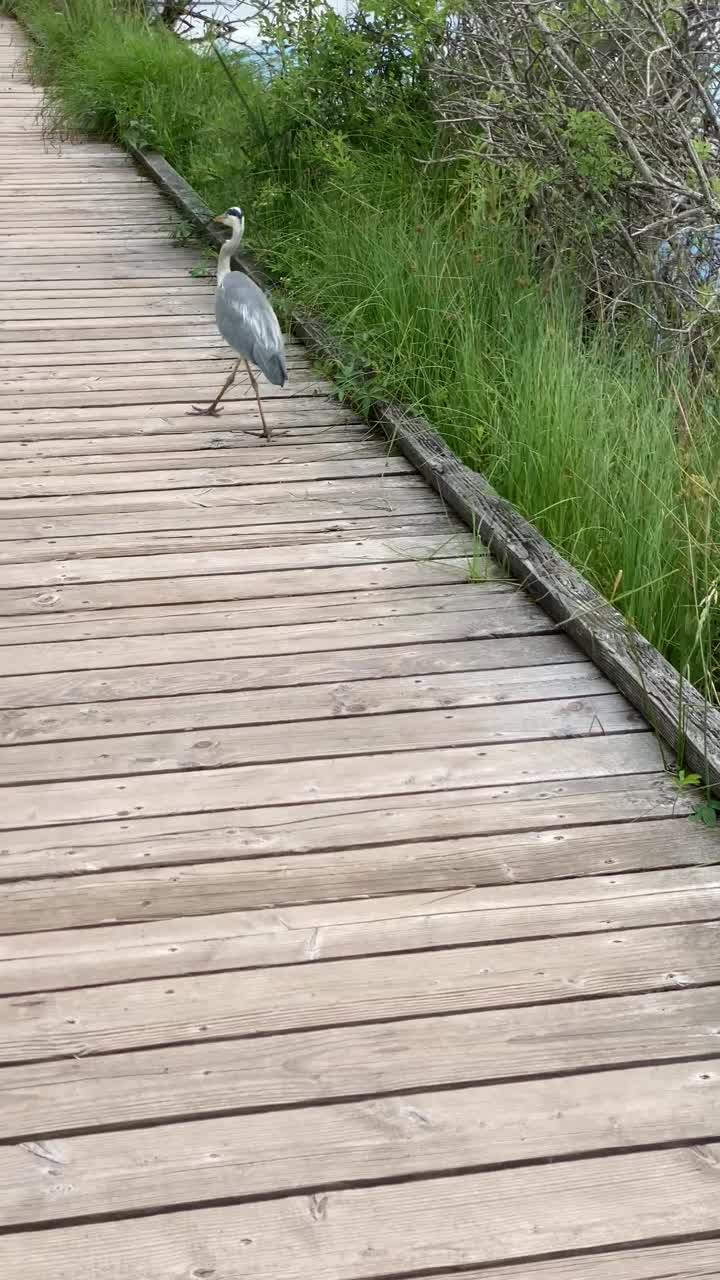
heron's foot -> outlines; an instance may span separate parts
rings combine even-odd
[[[204,406],[193,405],[189,412],[205,416],[219,417],[222,411],[220,408],[211,404],[212,405]]]

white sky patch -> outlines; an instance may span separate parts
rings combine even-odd
[[[222,21],[230,21],[236,24],[235,41],[260,49],[263,45],[256,16],[256,10],[254,4],[231,0],[201,0],[195,6],[196,10],[201,11],[206,18],[215,18]],[[351,0],[331,0],[332,6],[336,11],[342,14],[349,12],[352,6]],[[193,34],[201,35],[203,30],[202,23],[196,21],[193,25]]]

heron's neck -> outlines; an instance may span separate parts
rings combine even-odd
[[[233,256],[237,251],[241,242],[243,234],[243,228],[239,225],[234,228],[230,239],[224,242],[220,249],[218,257],[217,274],[217,284],[221,284],[224,278],[231,269],[231,260]]]

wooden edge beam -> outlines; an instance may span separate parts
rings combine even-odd
[[[370,406],[355,404],[355,408],[392,441],[447,503],[480,538],[503,566],[556,623],[563,628],[640,712],[686,765],[701,774],[705,782],[720,794],[720,713],[569,563],[511,503],[498,494],[483,476],[464,465],[426,421],[395,402],[377,399]],[[226,238],[211,222],[212,214],[202,199],[162,156],[125,143],[136,163],[216,247]],[[322,360],[334,366],[357,366],[357,361],[329,331],[321,319],[294,305],[286,316],[295,335]],[[236,265],[269,292],[275,281],[246,251],[235,258]],[[367,365],[357,371],[369,381],[373,371]]]

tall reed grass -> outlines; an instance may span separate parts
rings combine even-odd
[[[720,583],[719,426],[713,402],[699,399],[679,371],[673,376],[653,359],[642,336],[626,330],[622,342],[600,329],[584,335],[581,304],[568,279],[539,280],[531,250],[513,225],[470,214],[432,179],[412,175],[397,157],[382,170],[367,162],[342,182],[329,183],[322,194],[298,191],[271,233],[273,260],[305,302],[317,307],[370,358],[388,389],[420,408],[466,461],[478,468],[545,533],[549,540],[628,616],[630,621],[712,697],[717,698],[718,587]]]

